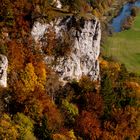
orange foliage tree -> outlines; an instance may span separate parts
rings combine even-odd
[[[100,122],[95,114],[91,113],[92,112],[85,111],[83,110],[79,116],[77,120],[76,129],[76,130],[80,136],[81,136],[86,139],[94,140],[98,139],[101,135],[101,129]]]
[[[45,116],[46,114],[48,121],[48,126],[51,130],[52,129],[60,126],[58,125],[61,124],[62,119],[60,114],[59,111],[58,111],[56,106],[47,94],[43,93],[45,92],[38,88],[36,88],[34,92],[32,92],[31,96],[30,94],[29,100],[26,101],[25,108],[24,112],[29,115],[29,116],[35,120],[40,120],[44,114]]]
[[[97,114],[98,117],[101,117],[102,114],[103,116],[104,106],[103,100],[101,95],[97,93],[86,93],[84,97],[86,105],[85,105],[84,109],[88,110],[86,111],[95,112],[93,113]]]
[[[112,114],[112,119],[104,122],[104,128],[103,132],[102,137],[103,140],[108,140],[108,139],[112,140],[116,139],[115,140],[134,139],[138,139],[139,138],[140,128],[139,123],[140,115],[139,108],[137,108],[128,106],[123,109],[118,109],[114,108]]]
[[[30,93],[30,95],[26,101],[24,102],[25,104],[23,112],[28,116],[30,116],[36,123],[36,127],[35,128],[37,132],[37,135],[40,137],[41,134],[45,136],[45,135],[49,135],[57,131],[62,127],[63,123],[63,119],[59,111],[54,103],[50,98],[42,89],[37,88],[33,91],[35,92]]]
[[[8,45],[8,56],[9,62],[10,68],[9,66],[10,71],[20,71],[18,70],[23,69],[25,60],[24,48],[23,44],[19,43],[18,44],[16,40],[13,40],[9,42]]]

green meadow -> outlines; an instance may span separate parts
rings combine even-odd
[[[140,74],[140,13],[135,19],[135,20],[131,29],[114,34],[113,37],[108,37],[108,38],[103,47],[103,54],[109,56],[111,56],[120,62],[125,64],[127,68],[130,72],[135,72],[139,74]]]

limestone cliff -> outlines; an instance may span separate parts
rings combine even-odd
[[[8,62],[7,57],[4,55],[0,54],[0,86],[5,87],[7,87],[7,74]]]
[[[48,31],[50,28],[53,29],[56,35],[56,39],[59,41],[63,42],[63,38],[67,35],[69,36],[69,40],[73,41],[72,42],[70,46],[70,50],[71,50],[69,55],[66,55],[57,57],[46,55],[45,60],[47,64],[53,68],[53,69],[59,76],[61,81],[70,81],[74,79],[78,80],[80,79],[82,75],[86,75],[90,77],[91,79],[96,80],[99,78],[99,64],[98,59],[100,51],[100,44],[101,34],[100,23],[96,18],[88,20],[83,18],[76,18],[74,16],[70,16],[63,18],[59,18],[54,21],[50,23],[45,23],[35,22],[31,32],[36,42],[40,44],[42,46],[46,46],[47,48],[47,36],[45,39],[44,36]],[[55,61],[56,63],[53,62]]]

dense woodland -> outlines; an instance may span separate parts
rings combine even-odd
[[[114,0],[88,0],[84,1],[78,0],[60,0],[64,5],[62,9],[58,11],[49,0],[1,0],[0,9],[0,53],[6,55],[9,61],[8,72],[8,88],[0,88],[0,140],[138,140],[140,135],[140,77],[134,73],[129,73],[125,67],[125,65],[112,60],[111,58],[103,57],[101,55],[100,62],[101,74],[100,81],[92,81],[84,75],[79,82],[75,81],[68,83],[62,88],[58,78],[49,67],[47,67],[43,60],[44,54],[40,53],[39,46],[35,48],[35,43],[30,33],[34,22],[38,18],[44,18],[47,22],[53,19],[57,16],[63,16],[69,14],[73,14],[77,16],[82,16],[89,12],[100,18],[114,2]],[[49,53],[54,48],[50,48]]]

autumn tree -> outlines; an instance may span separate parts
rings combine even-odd
[[[67,131],[69,130],[64,129],[66,130],[64,130],[59,133],[53,134],[53,140],[77,140],[76,136],[75,135],[73,130]],[[79,140],[79,139],[78,138],[78,140]]]
[[[54,103],[48,95],[42,89],[36,88],[30,95],[26,101],[24,102],[25,104],[23,111],[26,115],[33,119],[36,122],[35,127],[36,125],[35,129],[37,129],[37,132],[40,131],[44,131],[39,133],[44,133],[46,134],[43,135],[48,135],[47,133],[50,132],[50,134],[58,130],[62,126],[63,122],[62,116]],[[41,137],[40,136],[40,134],[36,132],[37,136]],[[47,124],[44,124],[44,120],[45,122]]]
[[[99,83],[96,81],[94,81],[89,78],[91,77],[86,76],[82,76],[78,84],[79,84],[79,85],[82,90],[81,92],[83,93],[90,92],[97,92],[99,89],[99,85],[98,87]]]
[[[95,114],[90,112],[86,111],[83,110],[79,116],[76,122],[77,122],[76,126],[76,130],[80,136],[81,136],[85,139],[95,140],[99,138],[101,135],[101,129],[100,122]]]
[[[0,119],[0,139],[3,140],[3,139],[16,140],[19,136],[18,130],[17,129],[18,125],[17,125],[12,121],[11,117],[7,114],[3,114]]]
[[[30,94],[30,92],[33,92],[37,84],[37,77],[34,71],[34,68],[32,64],[30,63],[26,65],[25,69],[20,71],[20,76],[19,74],[18,79],[15,80],[13,86],[13,94],[14,94],[13,96],[16,100],[18,102],[22,102],[26,100]]]
[[[32,122],[28,117],[21,113],[17,113],[12,119],[8,114],[3,114],[0,120],[0,139],[17,140],[17,139],[21,140],[25,140],[29,139],[36,140],[35,136],[34,138],[33,129],[33,124]]]
[[[104,102],[102,96],[98,93],[94,93],[90,92],[92,93],[87,93],[82,97],[84,102],[83,103],[84,105],[82,109],[87,110],[87,111],[95,113],[98,117],[99,118],[103,115],[104,109]]]
[[[8,55],[9,63],[10,67],[9,68],[11,72],[13,71],[15,72],[21,70],[19,69],[23,69],[24,65],[25,56],[24,52],[24,48],[23,44],[19,43],[18,44],[16,40],[11,40],[13,41],[8,42]]]
[[[128,106],[123,109],[118,109],[114,108],[112,114],[112,119],[104,122],[104,129],[102,137],[103,140],[109,140],[107,139],[114,140],[114,139],[118,140],[123,139],[121,140],[130,139],[138,139],[139,135],[140,128],[139,127],[139,119],[140,115],[139,110],[140,109],[136,108]]]

